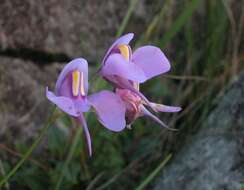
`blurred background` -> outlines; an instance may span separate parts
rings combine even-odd
[[[58,189],[62,190],[123,189],[215,190],[222,189],[229,190],[244,189],[244,84],[244,53],[243,49],[244,35],[244,0],[237,0],[100,0],[1,0],[0,7],[0,170],[0,181],[16,165],[36,139],[51,112],[52,106],[45,98],[45,85],[53,89],[58,75],[65,64],[75,57],[84,57],[89,61],[90,83],[90,93],[104,88],[112,89],[107,83],[99,78],[95,74],[108,47],[117,37],[129,32],[136,33],[131,45],[133,49],[148,44],[160,47],[171,62],[172,67],[170,73],[154,78],[141,86],[141,90],[149,100],[168,105],[178,105],[184,108],[180,113],[162,113],[158,115],[164,122],[180,130],[175,132],[165,130],[147,118],[140,118],[133,125],[131,130],[127,129],[119,133],[110,132],[101,126],[93,113],[87,114],[88,124],[92,138],[93,156],[89,159],[82,130],[72,119],[60,112],[60,116],[49,129],[41,142],[24,164],[0,189],[13,190],[29,190]]]

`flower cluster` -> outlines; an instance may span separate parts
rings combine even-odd
[[[149,111],[147,107],[156,112],[177,112],[182,109],[179,107],[168,106],[151,102],[139,91],[139,85],[151,78],[166,72],[170,70],[170,63],[164,54],[159,48],[152,46],[144,46],[139,48],[133,52],[129,44],[133,37],[132,32],[121,37],[115,41],[104,56],[99,73],[102,77],[114,86],[114,92],[103,90],[88,96],[88,64],[86,60],[82,58],[74,59],[64,67],[57,80],[54,94],[46,88],[46,95],[48,99],[59,107],[63,111],[76,119],[82,126],[84,130],[90,155],[92,154],[91,139],[85,118],[82,113],[87,112],[91,109],[94,109],[99,121],[100,121],[103,126],[112,131],[118,132],[122,130],[126,127],[130,128],[130,126],[138,117],[147,116],[151,118],[162,126],[168,128],[163,122]]]

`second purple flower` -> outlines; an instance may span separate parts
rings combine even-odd
[[[116,94],[123,100],[126,107],[126,120],[128,127],[137,118],[144,115],[150,117],[164,127],[168,128],[169,127],[165,124],[158,118],[149,111],[145,106],[149,107],[156,112],[177,112],[181,110],[181,107],[167,106],[162,104],[158,104],[150,102],[139,90],[139,85],[144,82],[151,78],[164,73],[170,70],[170,64],[168,60],[162,51],[158,48],[154,46],[144,46],[139,48],[132,53],[131,47],[129,46],[129,42],[133,39],[134,34],[130,33],[117,39],[111,46],[105,55],[102,62],[102,67],[100,73],[105,79],[114,85]]]

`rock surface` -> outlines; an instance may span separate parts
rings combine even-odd
[[[95,55],[101,46],[106,47],[106,41],[113,37],[124,14],[128,5],[128,1],[120,0],[116,1],[108,0],[110,1],[78,0],[50,0],[36,0],[38,1],[26,0],[21,1],[15,0],[2,0],[0,8],[1,15],[0,22],[0,40],[2,47],[19,48],[31,48],[51,52],[60,52],[68,54],[70,56],[78,56],[82,55],[87,56]]]
[[[1,15],[0,20],[0,49],[19,49],[23,48],[32,49],[53,53],[63,53],[71,57],[76,57],[81,56],[92,60],[96,60],[104,54],[105,50],[114,38],[117,30],[126,14],[129,4],[129,0],[109,0],[105,1],[89,0],[34,0],[24,0],[20,1],[16,0],[2,0],[0,8]],[[149,14],[154,15],[150,11],[150,5],[143,0],[139,2],[135,11],[134,19],[138,19],[132,25],[136,27],[132,27],[134,32],[138,31],[139,26],[145,24],[146,18],[150,18]]]
[[[9,139],[10,140],[16,138],[24,140],[28,140],[28,137],[33,137],[33,132],[35,132],[39,127],[43,125],[43,121],[45,121],[48,113],[47,109],[51,107],[45,97],[45,86],[53,87],[57,77],[58,73],[62,66],[61,64],[54,63],[45,67],[39,67],[32,62],[23,60],[4,57],[0,57],[0,119],[1,123],[0,130],[0,138],[2,142]]]
[[[244,78],[244,74],[242,74],[239,79],[232,84],[223,97],[219,99],[217,107],[212,112],[199,131],[195,136],[191,137],[183,148],[176,156],[172,163],[166,167],[160,177],[157,181],[154,190],[170,189],[171,190],[239,190],[243,189],[244,179],[244,154],[243,150],[244,140]]]

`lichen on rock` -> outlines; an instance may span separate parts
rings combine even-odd
[[[223,189],[228,190],[240,190],[242,185],[244,182],[244,166],[243,162],[244,154],[243,150],[244,140],[244,130],[243,126],[244,120],[244,74],[242,74],[226,91],[222,97],[218,99],[218,104],[214,110],[210,114],[195,136],[190,137],[185,145],[172,161],[163,171],[161,175],[156,182],[154,190],[168,189],[173,190],[219,190]]]

